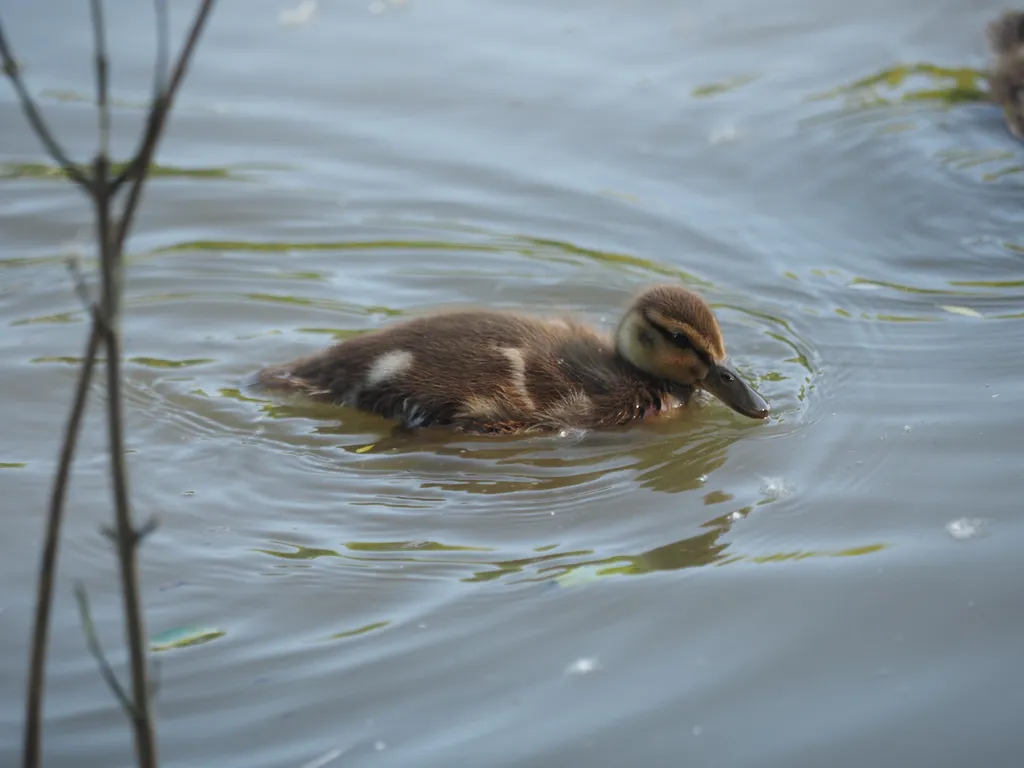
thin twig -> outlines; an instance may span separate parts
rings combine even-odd
[[[156,767],[156,745],[149,703],[153,692],[148,682],[145,629],[139,594],[137,550],[142,538],[153,529],[152,521],[138,529],[133,528],[125,458],[123,421],[121,307],[123,291],[123,249],[167,115],[213,4],[213,0],[202,1],[170,80],[164,84],[168,45],[166,0],[157,0],[158,54],[153,101],[138,152],[114,182],[110,182],[109,136],[110,128],[108,66],[102,0],[91,0],[96,50],[97,108],[99,112],[100,146],[93,163],[93,178],[87,176],[83,167],[72,162],[57,143],[25,87],[0,25],[0,61],[18,96],[31,128],[64,172],[85,190],[95,205],[101,270],[101,294],[98,306],[91,300],[76,261],[69,263],[79,296],[89,308],[92,320],[89,339],[65,433],[51,496],[39,580],[26,702],[24,768],[38,768],[41,758],[41,735],[46,653],[60,534],[72,462],[85,411],[88,392],[101,343],[106,347],[107,415],[112,478],[116,510],[114,531],[120,566],[132,684],[131,698],[124,692],[99,649],[84,593],[79,595],[87,639],[100,664],[101,672],[130,716],[134,728],[138,763],[143,768]],[[130,177],[133,182],[120,221],[114,221],[112,203],[118,185]]]
[[[169,20],[167,4],[166,0],[154,0],[154,11],[156,23],[156,40],[157,52],[154,67],[153,87],[151,103],[156,104],[160,99],[166,87],[169,56]],[[115,176],[110,185],[111,195],[116,194],[124,183],[132,178],[138,169],[137,162],[138,151],[135,156],[126,164],[120,173]]]
[[[108,187],[109,193],[113,196],[119,191],[123,184],[133,178],[137,170],[137,158],[134,157],[126,163],[120,173],[115,176],[110,182]]]
[[[109,68],[106,44],[105,26],[102,0],[91,0],[91,15],[93,24],[95,55],[95,69],[97,96],[97,107],[99,122],[99,154],[109,158],[110,124],[110,111],[108,93],[108,80]],[[98,189],[105,189],[105,184]]]
[[[154,12],[156,24],[156,42],[157,48],[156,59],[154,63],[154,72],[152,101],[155,102],[166,87],[169,61],[169,18],[167,0],[154,0]]]
[[[98,637],[91,615],[87,592],[80,582],[75,588],[75,594],[81,622],[89,651],[96,661],[102,676],[113,694],[130,718],[135,718],[133,702],[129,698],[106,657]]]
[[[185,74],[193,52],[213,6],[213,0],[203,0],[187,36],[185,44],[180,53],[171,78],[162,94],[155,99],[151,107],[142,145],[136,155],[137,172],[122,213],[120,224],[116,231],[115,246],[118,250],[123,249],[147,176],[146,172],[149,168],[168,113]]]
[[[122,343],[120,323],[120,306],[123,266],[122,251],[138,205],[155,149],[165,124],[167,114],[213,5],[213,0],[203,0],[178,59],[173,75],[166,88],[152,104],[143,143],[134,161],[138,170],[128,194],[119,224],[111,227],[110,196],[96,196],[97,221],[101,222],[101,259],[103,266],[102,308],[108,322],[105,335],[107,353],[108,425],[112,477],[115,497],[117,541],[122,582],[126,630],[132,673],[132,692],[136,749],[139,765],[143,768],[156,768],[156,745],[151,718],[144,624],[138,585],[137,553],[139,534],[133,527],[124,454],[122,379],[121,372]],[[106,192],[109,168],[105,158],[99,156],[96,163],[97,187]]]
[[[140,768],[156,768],[156,746],[150,710],[145,626],[139,591],[137,535],[133,527],[125,454],[121,365],[122,341],[118,312],[119,297],[113,293],[120,282],[120,258],[111,256],[108,267],[104,268],[104,313],[110,322],[105,332],[108,432],[116,521],[115,528],[125,616],[125,627],[132,674],[132,722],[135,733],[136,752]]]
[[[137,161],[137,157],[134,157],[126,163],[120,173],[115,176],[110,182],[108,188],[111,196],[116,195],[124,183],[132,179],[136,173],[138,168]]]
[[[34,101],[28,91],[21,77],[20,68],[6,41],[2,22],[0,22],[0,61],[3,67],[3,71],[11,81],[26,116],[33,130],[55,163],[60,166],[69,177],[88,191],[92,193],[92,183],[77,164],[70,159],[53,136]]]
[[[86,408],[87,398],[101,339],[101,329],[95,318],[90,331],[83,363],[81,367],[70,414],[67,422],[56,474],[50,498],[43,552],[40,564],[26,703],[25,732],[23,751],[23,765],[27,768],[35,768],[41,761],[42,708],[48,635],[59,542],[66,496],[76,446]]]
[[[123,258],[120,249],[113,241],[111,197],[108,191],[109,158],[101,153],[94,160],[94,177],[100,193],[94,197],[101,263],[101,290],[100,313],[104,321],[104,345],[106,349],[107,425],[111,475],[115,506],[115,530],[125,618],[124,622],[131,670],[132,706],[128,711],[134,731],[136,754],[140,768],[157,768],[156,742],[150,708],[145,626],[139,593],[137,539],[133,526],[125,454],[121,363],[122,341],[120,308],[123,291]]]

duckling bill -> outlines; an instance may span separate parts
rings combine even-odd
[[[570,318],[544,319],[493,311],[456,311],[413,319],[344,341],[292,363],[261,370],[257,382],[263,389],[300,393],[322,401],[353,407],[397,420],[406,427],[447,426],[471,432],[506,433],[573,428],[593,429],[622,425],[652,417],[688,404],[695,391],[702,388],[739,413],[754,419],[767,419],[771,408],[729,364],[721,331],[712,310],[700,296],[675,285],[647,288],[629,307],[611,338]]]
[[[1001,106],[1010,132],[1019,139],[1024,140],[1024,13],[1014,11],[1005,13],[990,23],[987,28],[987,35],[990,48],[994,56],[994,66],[989,79],[989,94],[992,101]]]

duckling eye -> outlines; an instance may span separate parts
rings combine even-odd
[[[677,346],[683,349],[692,349],[693,347],[688,336],[680,332],[674,332],[670,334],[671,341]]]

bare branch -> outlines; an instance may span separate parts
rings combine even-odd
[[[23,750],[23,765],[27,768],[34,768],[40,764],[41,751],[42,709],[48,634],[60,535],[71,468],[86,407],[87,397],[100,345],[101,333],[99,325],[93,321],[83,363],[80,370],[70,415],[67,424],[49,504],[44,545],[39,571],[26,704],[25,731]]]
[[[135,530],[135,538],[137,544],[141,544],[145,538],[158,529],[159,525],[158,517],[154,516],[148,519],[142,526]]]
[[[134,705],[127,695],[105,655],[95,629],[92,619],[87,594],[83,585],[79,583],[74,590],[83,630],[89,651],[96,661],[99,667],[101,675],[113,694],[129,717],[134,719],[136,717]]]
[[[122,253],[167,115],[213,5],[213,0],[203,0],[197,13],[166,89],[153,100],[140,150],[131,163],[136,169],[119,224],[111,225],[110,197],[102,194],[96,197],[97,220],[101,223],[100,240],[103,269],[103,313],[109,320],[104,342],[107,350],[108,429],[116,514],[116,534],[124,602],[125,624],[132,674],[132,694],[136,750],[140,768],[156,768],[156,744],[152,724],[146,655],[147,648],[138,582],[137,552],[139,537],[132,524],[124,448],[121,361],[122,355],[119,319],[123,264]],[[99,157],[96,164],[97,183],[101,190],[108,191],[104,158]]]
[[[166,86],[169,61],[169,43],[170,39],[167,0],[154,0],[154,11],[156,22],[156,38],[157,52],[154,67],[154,75],[152,101],[156,102],[160,94],[164,92]]]
[[[157,748],[150,707],[145,625],[139,592],[138,565],[138,538],[133,526],[125,451],[122,384],[122,340],[120,311],[123,292],[123,255],[114,235],[116,227],[112,222],[111,197],[108,186],[109,158],[99,153],[94,162],[94,176],[99,193],[94,196],[101,265],[101,290],[100,313],[104,321],[103,336],[106,353],[107,425],[110,466],[115,508],[114,538],[122,586],[124,621],[131,673],[131,707],[128,711],[134,731],[137,760],[140,768],[157,768]]]
[[[110,122],[110,113],[108,93],[108,85],[109,67],[106,44],[105,25],[102,0],[91,0],[91,14],[93,26],[95,54],[95,67],[97,98],[97,108],[99,120],[99,154],[109,158]]]
[[[149,519],[140,528],[133,530],[133,536],[136,546],[140,545],[146,537],[153,533],[159,526],[159,522],[158,518],[154,516]],[[116,547],[119,545],[118,536],[118,531],[112,526],[105,525],[100,528],[101,533]]]
[[[154,105],[159,101],[166,87],[169,57],[169,21],[167,4],[166,0],[154,0],[154,12],[156,20],[156,41],[157,51],[154,69],[153,89],[151,101]],[[125,182],[133,178],[138,170],[137,162],[141,147],[140,142],[140,149],[132,159],[127,162],[121,172],[111,181],[110,190],[112,195],[116,194]]]
[[[133,527],[126,462],[123,413],[121,308],[123,293],[124,247],[170,107],[213,6],[213,0],[202,0],[169,80],[167,76],[168,29],[166,0],[156,0],[158,47],[153,100],[138,151],[120,175],[111,182],[109,153],[110,127],[109,78],[102,0],[90,0],[95,41],[96,86],[99,117],[100,146],[89,177],[84,167],[71,162],[51,134],[23,82],[0,25],[0,63],[13,84],[30,125],[54,159],[72,180],[82,186],[93,201],[96,216],[101,284],[99,303],[92,300],[77,261],[68,262],[78,295],[89,307],[92,319],[89,340],[67,426],[51,497],[41,564],[30,663],[25,723],[24,768],[38,768],[40,761],[45,662],[60,533],[72,461],[85,410],[88,392],[101,343],[106,351],[107,422],[111,472],[116,514],[111,534],[118,555],[131,674],[131,696],[122,687],[104,657],[93,626],[84,589],[77,592],[87,640],[104,678],[131,719],[139,768],[156,768],[157,752],[150,707],[152,694],[147,663],[148,648],[138,582],[138,546],[156,524],[151,520],[138,529]],[[120,221],[114,219],[112,205],[115,192],[129,178],[132,182]]]
[[[125,182],[131,179],[134,175],[136,171],[136,159],[132,158],[125,165],[121,172],[114,177],[110,182],[108,187],[110,196],[116,195]]]
[[[151,162],[168,113],[185,74],[193,52],[213,6],[213,0],[203,0],[187,36],[185,44],[179,55],[172,75],[165,90],[153,100],[143,140],[135,158],[124,173],[129,173],[132,164],[138,168],[133,174],[136,178],[124,207],[115,240],[116,249],[123,249],[146,179],[146,174]]]
[[[51,157],[72,180],[90,192],[92,191],[92,183],[79,166],[70,159],[53,136],[21,78],[20,69],[7,43],[4,33],[2,22],[0,22],[0,63],[2,63],[4,73],[10,80],[16,92],[24,113],[32,128]]]

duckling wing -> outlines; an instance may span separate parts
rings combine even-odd
[[[575,333],[561,340],[554,354],[538,362],[534,376],[545,415],[558,427],[598,428],[624,424],[642,417],[652,409],[658,410],[663,402],[665,383],[654,380],[626,362],[616,353],[610,341],[592,334]]]
[[[259,381],[267,388],[297,391],[320,399],[351,406],[399,420],[411,427],[445,424],[471,425],[508,422],[536,423],[541,406],[531,390],[531,375],[537,361],[549,358],[570,325],[492,312],[459,312],[419,318],[342,342],[324,351],[283,366],[263,370]]]

